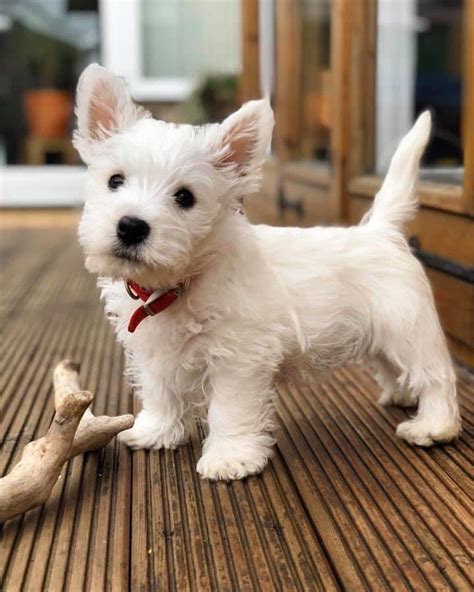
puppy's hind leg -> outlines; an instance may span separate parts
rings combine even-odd
[[[396,435],[412,444],[420,446],[430,446],[438,442],[449,442],[458,436],[461,430],[461,424],[456,397],[456,389],[454,377],[440,381],[428,381],[420,388],[418,412],[414,418],[399,424]]]
[[[392,342],[390,354],[401,371],[398,381],[401,388],[411,391],[418,399],[418,410],[413,418],[400,424],[397,429],[397,435],[409,443],[421,446],[430,446],[437,442],[448,442],[457,437],[461,430],[461,421],[457,402],[455,373],[445,341],[433,306],[426,310],[422,326],[418,327],[418,331],[413,331],[412,336],[402,340],[399,334],[395,348]]]
[[[398,374],[394,367],[382,356],[371,359],[369,363],[374,373],[374,377],[382,391],[378,401],[381,405],[385,406],[396,405],[402,407],[412,407],[416,406],[417,398],[414,392],[409,389],[402,388],[397,380]]]

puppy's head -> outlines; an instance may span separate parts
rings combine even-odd
[[[79,237],[86,254],[86,265],[91,272],[119,279],[131,279],[146,286],[169,285],[192,273],[196,253],[203,253],[224,220],[233,215],[241,199],[259,188],[263,161],[270,142],[273,125],[273,113],[267,100],[249,102],[222,123],[198,127],[169,124],[152,119],[149,113],[133,103],[124,80],[99,65],[91,65],[82,73],[77,90],[77,129],[74,135],[74,144],[88,168],[84,211],[79,228]]]

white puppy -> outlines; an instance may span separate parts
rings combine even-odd
[[[102,295],[126,351],[131,382],[136,386],[144,405],[133,428],[122,434],[122,440],[133,448],[174,447],[185,442],[197,410],[206,406],[209,431],[197,469],[204,478],[235,479],[263,470],[275,441],[272,435],[275,397],[274,381],[277,374],[310,367],[318,371],[367,358],[374,364],[384,404],[418,405],[417,416],[399,425],[396,434],[411,443],[424,446],[453,439],[460,430],[454,371],[434,306],[431,289],[420,263],[412,256],[400,228],[415,211],[415,185],[420,157],[430,135],[430,114],[424,113],[400,144],[374,205],[359,226],[348,228],[278,228],[251,225],[239,211],[241,199],[259,189],[263,161],[269,145],[274,121],[268,101],[250,101],[221,124],[196,127],[158,122],[132,102],[123,79],[94,64],[85,70],[78,85],[75,144],[88,167],[85,207],[79,231],[88,269],[101,276]],[[148,306],[130,296],[137,292]]]

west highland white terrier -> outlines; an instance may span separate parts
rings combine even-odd
[[[133,428],[121,434],[121,440],[133,448],[173,448],[185,442],[199,409],[207,409],[208,434],[196,469],[202,477],[213,479],[239,479],[264,469],[274,443],[275,376],[310,367],[318,373],[350,361],[370,360],[382,390],[381,404],[418,405],[416,416],[398,425],[397,435],[410,443],[425,446],[454,439],[461,430],[456,394],[455,375],[426,275],[408,246],[400,227],[416,210],[415,187],[420,158],[431,133],[430,113],[422,114],[396,151],[385,180],[370,211],[358,226],[343,228],[280,228],[250,224],[241,211],[241,200],[259,189],[262,167],[270,143],[274,119],[268,100],[251,101],[221,123],[199,127],[163,123],[132,102],[125,81],[99,65],[91,65],[82,73],[77,90],[77,128],[73,141],[88,167],[85,207],[78,231],[89,271],[98,274],[106,309],[125,348],[129,376],[144,403]]]

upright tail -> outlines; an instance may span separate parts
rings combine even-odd
[[[376,224],[401,228],[403,224],[414,216],[417,207],[416,192],[416,183],[420,160],[423,152],[428,142],[431,130],[431,116],[429,111],[425,111],[420,115],[412,128],[400,143],[391,161],[388,172],[381,188],[375,197],[373,205],[363,218],[361,223]]]

